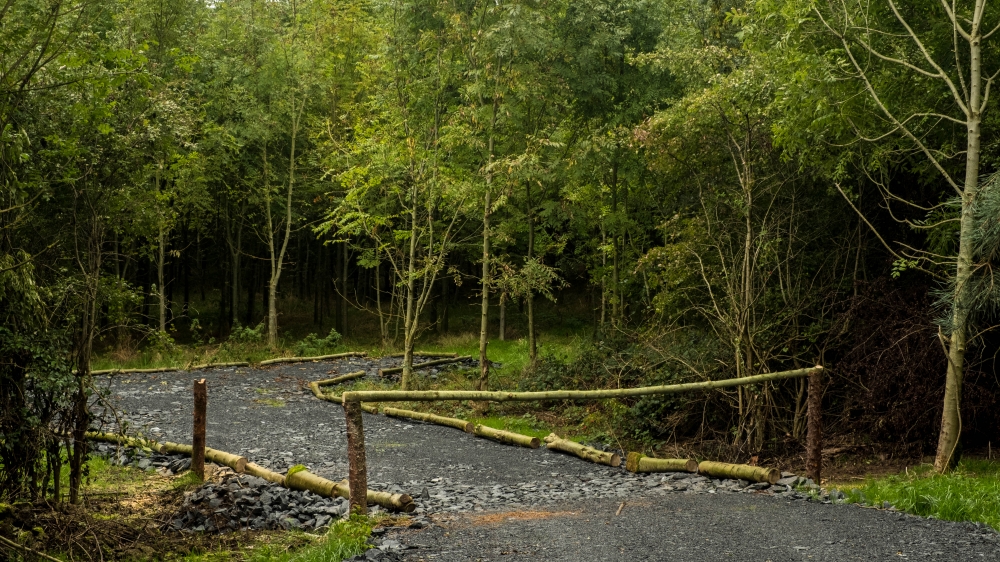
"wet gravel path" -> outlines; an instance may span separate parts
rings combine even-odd
[[[418,504],[417,515],[426,515],[434,523],[422,529],[393,533],[378,540],[383,550],[370,551],[369,560],[403,557],[407,560],[579,560],[618,559],[725,560],[878,560],[922,557],[929,560],[1000,560],[998,534],[969,525],[925,520],[888,511],[804,501],[800,495],[782,486],[760,491],[735,481],[712,481],[698,476],[678,482],[659,475],[633,475],[621,469],[592,464],[541,448],[536,450],[507,446],[443,427],[364,414],[370,488],[411,494]],[[331,362],[283,364],[260,369],[223,368],[187,373],[122,374],[97,378],[119,416],[103,415],[110,427],[121,422],[156,439],[189,443],[191,439],[192,382],[205,377],[209,388],[207,443],[211,447],[246,456],[252,461],[277,471],[301,463],[319,475],[339,481],[347,475],[345,427],[341,408],[313,397],[306,383],[362,369],[374,378],[378,368],[397,365],[398,359],[349,358]],[[613,516],[623,500],[627,503],[620,516]]]

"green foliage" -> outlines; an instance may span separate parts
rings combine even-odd
[[[320,338],[314,333],[310,333],[304,338],[295,344],[294,348],[296,356],[304,357],[328,354],[332,353],[338,349],[340,344],[341,336],[335,329],[331,329],[327,336]]]
[[[954,521],[974,521],[984,523],[1000,531],[1000,507],[995,500],[1000,491],[1000,464],[992,460],[962,460],[954,472],[944,475],[934,473],[931,467],[923,466],[900,475],[866,480],[861,487],[845,492],[851,502],[880,506],[887,501],[899,510],[922,516]]]

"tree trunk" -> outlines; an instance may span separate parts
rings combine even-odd
[[[499,332],[498,336],[500,341],[505,341],[506,323],[506,317],[505,313],[506,305],[506,299],[504,294],[501,294],[500,298],[499,307]]]
[[[166,303],[165,270],[165,235],[164,228],[161,224],[158,233],[157,272],[158,288],[157,294],[158,300],[159,320],[158,327],[160,334],[166,334]]]
[[[537,358],[536,338],[534,320],[534,291],[529,287],[526,297],[527,311],[527,324],[528,340],[529,362],[534,363]],[[530,180],[526,185],[527,212],[528,220],[528,234],[527,259],[530,263],[534,256],[534,229],[535,231],[533,208],[531,198]]]
[[[348,326],[348,307],[349,303],[347,293],[348,266],[349,262],[348,257],[348,244],[346,240],[340,244],[341,255],[340,274],[340,299],[339,314],[340,334],[346,337],[349,331]]]
[[[964,360],[966,352],[968,320],[971,297],[969,285],[973,270],[974,207],[979,185],[981,118],[981,33],[975,24],[972,33],[970,64],[970,89],[967,137],[966,166],[964,183],[955,284],[953,296],[950,340],[948,346],[948,359],[941,427],[934,468],[939,472],[949,471],[959,460],[958,450],[962,427],[960,411],[964,373]]]
[[[412,184],[410,201],[411,205],[411,211],[410,215],[411,223],[407,269],[407,289],[404,325],[404,357],[402,369],[401,384],[402,390],[408,390],[413,370],[413,349],[417,318],[414,313],[415,286],[415,277],[416,243],[418,235],[417,228],[417,189],[416,182],[411,180]]]
[[[440,304],[441,308],[440,317],[440,325],[442,333],[448,333],[449,329],[449,306],[448,279],[445,275],[441,280],[441,288],[440,286],[441,293]]]
[[[481,311],[481,322],[479,352],[480,377],[477,383],[477,390],[486,390],[488,387],[489,365],[487,357],[488,335],[489,290],[490,282],[490,226],[491,194],[488,186],[485,198],[483,238],[482,290]]]
[[[612,272],[611,289],[612,293],[611,302],[611,322],[612,326],[618,326],[620,311],[620,299],[619,244],[618,228],[612,234]],[[617,157],[612,166],[612,183],[611,187],[612,201],[612,214],[617,222],[618,198],[617,187],[618,179],[618,168]]]

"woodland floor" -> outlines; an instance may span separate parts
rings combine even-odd
[[[364,415],[370,486],[374,489],[401,489],[417,498],[418,510],[435,523],[421,530],[391,531],[387,537],[406,545],[405,560],[608,560],[662,559],[681,560],[875,560],[900,559],[957,560],[1000,560],[1000,546],[996,532],[980,525],[930,520],[891,511],[789,499],[768,494],[663,492],[659,476],[632,475],[622,469],[596,465],[553,452],[507,446],[442,427]],[[375,360],[358,358],[333,362],[278,365],[263,369],[214,369],[205,371],[118,375],[99,378],[122,423],[160,440],[191,442],[191,382],[206,377],[209,387],[208,446],[238,454],[276,470],[303,463],[318,474],[339,480],[347,475],[345,431],[341,408],[314,398],[305,386],[310,381],[364,368],[373,374],[379,365]]]

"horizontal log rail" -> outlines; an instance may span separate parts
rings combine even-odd
[[[344,392],[342,396],[344,403],[355,402],[443,401],[457,401],[468,400],[501,402],[516,401],[575,400],[593,400],[665,394],[741,386],[758,383],[805,377],[816,371],[823,371],[821,365],[808,368],[730,379],[645,387],[580,391],[568,390],[525,392],[483,391],[354,391]]]
[[[350,506],[352,512],[367,514],[367,474],[362,412],[369,409],[362,403],[413,401],[461,401],[466,400],[504,402],[513,401],[578,400],[596,400],[677,393],[700,390],[736,387],[767,382],[809,377],[810,407],[808,413],[809,444],[807,452],[810,461],[819,456],[813,454],[812,449],[819,446],[819,378],[824,368],[818,365],[813,367],[732,379],[634,388],[580,391],[568,390],[533,392],[449,391],[352,391],[342,393],[341,400],[345,413],[348,446]],[[810,472],[815,471],[815,481],[819,484],[819,465],[810,464]],[[311,386],[318,397],[325,399],[315,383]]]

